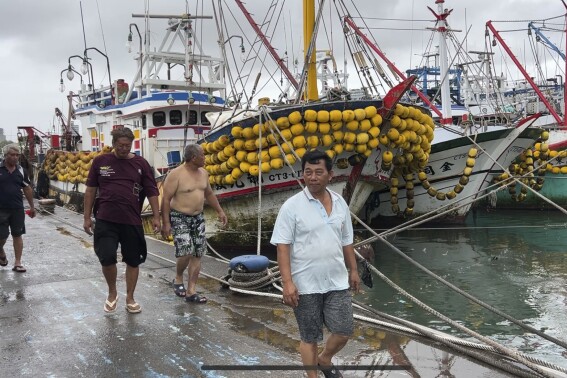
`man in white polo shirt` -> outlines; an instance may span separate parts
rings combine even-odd
[[[321,369],[326,377],[343,377],[331,361],[332,357],[344,347],[353,332],[353,315],[350,289],[355,293],[359,292],[360,280],[358,273],[353,245],[353,229],[348,205],[340,195],[328,189],[327,186],[333,176],[332,161],[323,151],[311,150],[302,157],[302,169],[306,188],[286,201],[280,210],[274,228],[271,243],[277,246],[277,258],[282,279],[284,303],[294,309],[301,337],[300,351],[303,364],[306,368],[308,377],[317,377],[317,365]],[[323,339],[323,324],[327,327],[331,333],[321,354],[317,355],[318,345]]]

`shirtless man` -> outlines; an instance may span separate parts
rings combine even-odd
[[[162,234],[165,239],[172,233],[174,239],[176,262],[176,276],[173,282],[174,291],[177,296],[184,297],[187,302],[196,303],[206,303],[207,298],[196,293],[196,283],[199,275],[201,264],[201,257],[206,251],[205,223],[203,212],[205,201],[216,210],[220,221],[224,227],[227,223],[227,218],[210,186],[208,172],[203,168],[205,159],[203,148],[199,145],[193,144],[186,147],[184,153],[184,164],[172,170],[165,179],[161,206],[162,212]],[[186,267],[188,272],[188,285],[186,290],[183,284],[183,274]]]

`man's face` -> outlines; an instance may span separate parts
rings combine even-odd
[[[192,157],[191,162],[195,165],[199,167],[203,167],[205,163],[205,156],[204,152],[202,148],[199,148],[198,152]]]
[[[4,160],[4,164],[9,166],[13,166],[17,164],[18,163],[20,154],[13,150],[9,150],[7,154],[5,155]]]
[[[121,159],[123,159],[127,158],[130,152],[132,145],[132,143],[129,138],[125,137],[122,137],[117,139],[115,143],[113,144],[115,156]]]
[[[308,162],[305,165],[303,173],[305,183],[312,195],[318,194],[324,192],[333,175],[333,171],[328,171],[322,158],[316,164],[312,164]]]

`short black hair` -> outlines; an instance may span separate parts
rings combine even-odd
[[[306,163],[314,164],[318,164],[321,159],[323,159],[325,164],[326,169],[330,172],[332,169],[332,165],[333,165],[331,157],[324,152],[318,149],[314,149],[305,153],[302,159],[302,170],[304,170]]]

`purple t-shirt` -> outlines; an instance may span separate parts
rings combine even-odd
[[[151,168],[145,159],[136,155],[130,159],[119,159],[112,153],[96,156],[93,161],[86,183],[87,187],[98,187],[97,210],[95,218],[111,222],[134,225],[142,224],[140,215],[144,198],[159,195],[155,179]]]

